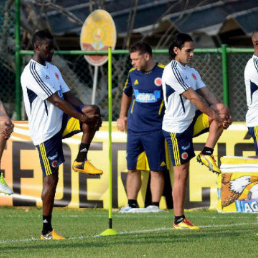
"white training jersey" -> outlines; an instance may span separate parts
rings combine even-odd
[[[245,84],[246,90],[246,98],[247,102],[248,110],[246,114],[246,125],[249,127],[253,127],[258,125],[258,57],[254,55],[253,55],[251,59],[247,62],[244,73]]]
[[[163,121],[162,129],[168,132],[181,133],[185,131],[189,126],[193,120],[195,113],[196,109],[195,105],[191,103],[188,99],[183,96],[182,93],[190,88],[196,91],[198,89],[205,87],[205,85],[197,71],[187,65],[184,66],[178,62],[173,59],[165,68],[163,73],[162,80],[162,84],[163,92],[165,107],[166,107],[164,116]]]
[[[23,96],[25,107],[26,112],[28,117],[30,133],[34,145],[38,145],[43,142],[44,142],[52,137],[60,131],[62,125],[63,111],[57,107],[47,100],[50,96],[57,92],[60,97],[63,98],[63,93],[70,91],[69,87],[67,85],[64,81],[58,68],[47,61],[45,66],[31,59],[24,69],[21,78],[21,83],[23,92]]]

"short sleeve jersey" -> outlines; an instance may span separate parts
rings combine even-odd
[[[253,55],[251,59],[247,62],[244,73],[245,84],[246,90],[246,98],[247,102],[248,110],[246,114],[246,123],[248,127],[253,127],[258,125],[258,57],[254,55]]]
[[[195,105],[191,103],[191,102],[181,94],[190,88],[191,88],[195,91],[205,86],[199,74],[195,69],[190,67],[187,65],[183,66],[178,61],[172,60],[165,68],[163,73],[162,80],[162,86],[164,98],[165,106],[165,113],[163,121],[162,129],[168,132],[181,133],[185,131],[189,126],[192,122],[195,115],[196,109]]]
[[[57,92],[61,99],[63,97],[63,93],[70,91],[67,85],[64,81],[58,68],[50,63],[46,62],[45,66],[31,59],[24,69],[21,78],[21,82],[26,113],[28,117],[30,133],[34,145],[38,145],[43,142],[49,139],[53,136],[60,131],[62,125],[63,111],[57,107],[47,100],[50,96]]]
[[[161,77],[163,72],[164,65],[156,64],[152,70],[148,73],[144,73],[133,68],[129,72],[128,77],[125,84],[123,92],[128,96],[132,96],[132,99],[130,107],[128,111],[127,128],[129,130],[140,133],[149,132],[162,129],[162,120],[164,113],[164,108]]]

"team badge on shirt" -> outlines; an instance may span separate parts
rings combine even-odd
[[[188,158],[188,153],[187,152],[183,152],[181,155],[182,159],[185,160]]]
[[[192,77],[196,80],[197,79],[194,73],[192,73]]]
[[[58,73],[55,73],[56,78],[59,79],[59,77]]]
[[[51,166],[54,168],[57,167],[58,163],[58,162],[59,161],[55,160],[51,162]]]
[[[162,85],[162,81],[160,77],[156,77],[158,78],[155,78],[154,83],[156,86],[161,86]]]

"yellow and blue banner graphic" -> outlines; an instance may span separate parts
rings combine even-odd
[[[218,201],[217,205],[218,211],[225,212],[258,212],[258,158],[254,157],[246,157],[226,156],[221,158],[221,167],[222,174],[218,178]]]
[[[88,159],[98,168],[104,171],[103,175],[90,175],[74,172],[71,167],[73,162],[77,155],[81,137],[81,133],[63,140],[63,146],[65,157],[65,162],[60,166],[59,173],[59,179],[55,199],[55,206],[73,208],[77,208],[94,207],[108,209],[109,205],[109,140],[108,123],[104,121],[102,126],[95,136],[90,148],[88,155]],[[0,205],[5,206],[42,206],[41,195],[43,178],[39,160],[38,153],[32,143],[29,135],[28,122],[23,122],[17,121],[11,138],[8,140],[6,148],[3,154],[1,168],[5,174],[5,178],[9,186],[14,190],[14,194],[11,196],[0,195]],[[185,206],[186,209],[200,208],[209,208],[216,209],[218,200],[217,193],[217,175],[210,172],[205,166],[201,166],[194,157],[190,163],[190,170],[187,188]],[[126,183],[127,170],[126,157],[126,145],[127,133],[119,132],[116,128],[116,122],[112,122],[112,193],[113,197],[112,204],[113,208],[118,208],[127,205],[127,200],[125,187]],[[253,141],[247,133],[247,129],[243,123],[235,123],[230,126],[228,130],[224,131],[214,151],[215,158],[219,163],[220,157],[227,156],[255,156]],[[149,172],[145,170],[141,172],[142,182],[142,186],[138,195],[138,202],[141,208],[145,206],[146,200],[150,199]],[[160,209],[172,208],[171,191],[171,185],[173,185],[173,172],[171,168],[165,177],[166,185],[166,191],[160,202]],[[208,134],[204,134],[194,139],[194,147],[196,155],[203,149]],[[250,175],[255,177],[255,173]]]

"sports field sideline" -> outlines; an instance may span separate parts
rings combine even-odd
[[[258,231],[257,214],[229,213],[225,214],[217,213],[217,211],[197,210],[186,212],[186,216],[197,225],[202,227],[200,231],[194,231],[176,230],[172,228],[173,211],[167,211],[160,213],[130,214],[122,214],[116,211],[113,212],[113,227],[117,232],[117,236],[99,236],[99,234],[108,228],[108,211],[99,209],[80,209],[76,210],[60,208],[54,209],[53,224],[55,229],[68,239],[63,241],[39,241],[41,226],[41,209],[35,208],[24,208],[0,207],[1,216],[0,231],[0,257],[122,257],[257,257],[258,247]]]

